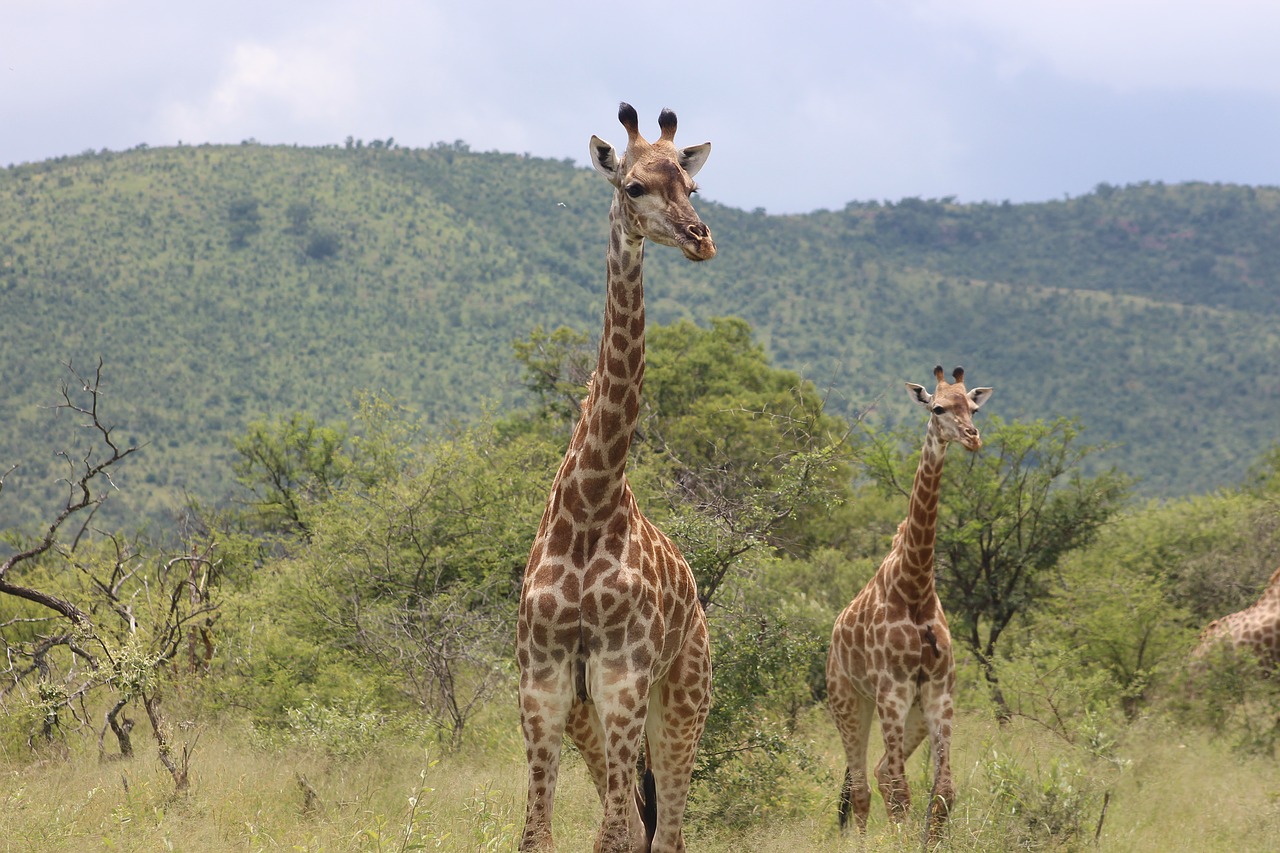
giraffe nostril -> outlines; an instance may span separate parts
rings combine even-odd
[[[691,237],[695,239],[702,239],[706,237],[708,233],[707,227],[703,223],[700,222],[691,224],[686,227],[686,233]]]

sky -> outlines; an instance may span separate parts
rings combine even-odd
[[[1099,184],[1199,181],[1280,185],[1280,6],[1273,0],[638,0],[622,3],[510,0],[221,0],[217,3],[136,0],[7,0],[0,15],[0,167],[90,151],[205,143],[340,144],[348,137],[414,147],[461,140],[474,150],[522,153],[585,164],[592,133],[623,147],[626,137],[616,118],[619,100],[636,106],[645,136],[656,136],[658,111],[670,106],[679,118],[678,144],[713,143],[712,156],[698,178],[704,198],[746,210],[793,213],[913,197],[971,202],[1036,202],[1085,195]]]

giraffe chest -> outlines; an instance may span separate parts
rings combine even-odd
[[[620,549],[602,549],[588,561],[584,573],[581,615],[584,643],[588,654],[606,659],[624,654],[641,668],[654,667],[663,672],[683,642],[693,608],[698,607],[691,571],[675,546],[643,518],[632,520],[629,535],[622,540]]]
[[[954,667],[950,633],[940,603],[935,594],[921,603],[908,604],[897,597],[870,585],[846,609],[837,621],[832,640],[832,649],[840,668],[865,695],[874,696],[887,684],[917,684],[927,681],[947,680],[953,677]]]
[[[559,657],[557,648],[631,668],[664,672],[684,641],[697,600],[692,574],[676,547],[642,516],[615,518],[592,535],[584,533],[562,537],[561,545],[550,542],[536,545],[526,573],[520,618],[533,646],[544,648],[551,657]]]

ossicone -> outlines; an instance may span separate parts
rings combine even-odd
[[[669,142],[673,141],[677,127],[677,118],[675,113],[669,108],[663,108],[659,116],[658,122],[661,132],[661,138]]]
[[[618,119],[627,131],[629,139],[634,139],[639,135],[638,122],[638,115],[634,107],[626,102],[621,102],[619,106]]]

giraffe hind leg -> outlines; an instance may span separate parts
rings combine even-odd
[[[908,712],[904,727],[903,756],[904,762],[908,760],[923,741],[928,731],[928,727],[921,709],[919,700],[911,706]]]
[[[870,810],[871,793],[867,773],[867,750],[873,715],[873,707],[870,701],[856,692],[845,678],[833,675],[828,678],[828,706],[844,747],[847,764],[841,788],[838,812],[841,830],[848,828],[851,813],[860,832],[865,832]]]
[[[637,784],[637,770],[643,745],[645,719],[644,711],[648,701],[643,677],[615,678],[601,689],[593,689],[594,704],[591,719],[600,727],[594,730],[599,744],[599,762],[593,770],[593,777],[601,794],[604,813],[595,848],[596,853],[641,853],[649,847],[640,811],[641,805]],[[632,709],[641,709],[640,715],[634,715]]]

